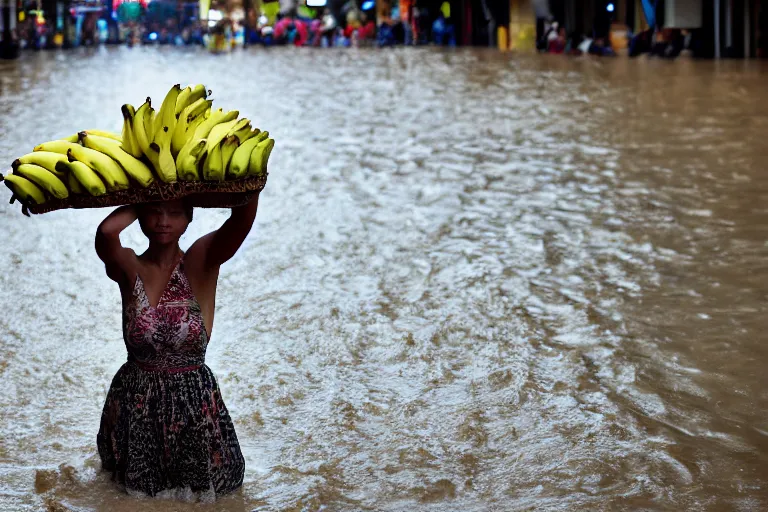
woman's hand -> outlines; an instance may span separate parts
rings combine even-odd
[[[125,205],[117,208],[106,217],[99,226],[97,230],[97,235],[102,234],[108,236],[118,235],[138,218],[138,213],[135,205]]]

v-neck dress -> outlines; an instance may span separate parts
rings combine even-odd
[[[181,260],[176,266],[157,306],[152,308],[141,279],[138,275],[130,299],[123,305],[123,332],[129,358],[113,378],[103,409],[97,444],[103,468],[131,494],[170,497],[210,501],[241,486],[244,474],[244,461],[232,421],[223,400],[215,377],[204,361],[208,340],[199,303],[194,297]]]

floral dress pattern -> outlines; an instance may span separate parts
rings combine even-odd
[[[223,400],[215,377],[204,361],[208,340],[199,304],[194,297],[181,260],[176,266],[157,306],[151,307],[141,278],[137,276],[130,300],[124,306],[122,327],[129,358],[113,378],[103,409],[97,444],[103,468],[131,494],[156,496],[162,495],[210,501],[241,486],[244,474],[244,461],[232,421]]]

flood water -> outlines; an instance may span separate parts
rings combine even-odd
[[[148,94],[158,103],[172,83],[206,83],[218,106],[236,108],[278,140],[254,229],[240,252],[222,268],[207,363],[218,378],[247,462],[243,489],[212,505],[146,500],[139,505],[145,511],[263,511],[765,510],[768,505],[768,109],[766,63],[575,59],[484,51],[251,49],[224,57],[173,49],[121,48],[25,54],[20,61],[0,63],[0,161],[3,167],[38,143],[88,128],[121,129],[121,103],[139,105]],[[107,278],[92,246],[96,227],[109,210],[62,211],[25,219],[2,186],[0,211],[0,511],[131,511],[140,509],[100,472],[95,438],[110,379],[125,360],[118,287]],[[181,248],[221,224],[227,210],[198,210]],[[147,245],[134,224],[122,241],[139,252]]]

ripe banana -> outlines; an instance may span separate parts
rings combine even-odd
[[[227,170],[230,163],[232,157],[234,153],[240,144],[239,139],[234,135],[232,135],[223,140],[221,144],[222,164],[222,179],[225,179]]]
[[[135,109],[131,104],[126,104],[121,107],[121,109],[124,119],[122,134],[122,149],[135,158],[140,158],[143,154],[137,140],[133,125],[135,116]]]
[[[252,130],[250,124],[239,131],[234,133],[235,137],[236,135],[241,144],[254,137],[260,133],[260,130],[257,128]]]
[[[221,145],[217,144],[211,147],[208,143],[206,147],[208,154],[203,165],[203,179],[213,181],[223,181],[225,176],[223,170],[221,149]]]
[[[141,105],[137,111],[133,119],[133,130],[137,140],[138,148],[142,154],[147,155],[150,150],[149,146],[152,141],[146,130],[146,118],[151,107],[151,99],[147,98],[144,104]]]
[[[233,120],[227,121],[218,124],[213,127],[207,137],[207,148],[210,154],[213,147],[219,145],[222,140],[226,137],[229,132],[238,122],[237,120]]]
[[[264,176],[267,172],[267,168],[268,160],[275,143],[274,139],[267,139],[257,144],[250,157],[249,170],[249,175]]]
[[[179,153],[176,159],[176,166],[178,178],[185,181],[196,181],[200,179],[199,174],[197,169],[198,161],[204,150],[206,145],[206,139],[198,139],[185,144]]]
[[[156,158],[157,162],[152,160],[155,170],[162,181],[168,183],[176,182],[178,179],[176,165],[170,147],[170,141],[167,142],[163,141],[163,145],[159,146],[157,142],[153,142],[150,147],[155,154],[149,158]]]
[[[261,142],[258,137],[253,137],[244,142],[243,141],[235,151],[231,159],[227,175],[228,179],[239,179],[245,177],[248,173],[251,154],[259,142]]]
[[[150,106],[147,112],[144,117],[145,132],[146,132],[148,139],[150,143],[154,141],[155,133],[154,127],[156,120],[157,116],[157,112]]]
[[[162,146],[161,142],[167,135],[169,145],[172,134],[175,127],[176,117],[176,103],[179,96],[182,91],[179,84],[175,84],[166,95],[154,121],[154,132],[153,141]]]
[[[12,172],[31,181],[57,199],[65,199],[69,194],[68,190],[64,183],[55,175],[46,169],[34,164],[21,164]]]
[[[87,193],[80,182],[79,182],[75,176],[71,171],[66,173],[67,184],[70,191],[74,194],[83,194]]]
[[[75,161],[62,162],[56,165],[64,172],[66,172],[75,177],[85,190],[93,196],[100,196],[106,194],[106,186],[95,172],[87,165],[81,161],[73,160]]]
[[[89,135],[93,135],[113,139],[118,142],[122,142],[122,138],[121,135],[112,132],[92,129],[93,130],[83,130]]]
[[[56,164],[61,161],[67,161],[66,155],[58,153],[42,151],[38,151],[23,156],[14,161],[12,165],[14,169],[23,164],[33,164],[42,167],[55,174],[60,179],[64,179],[67,175],[56,170]]]
[[[189,99],[191,95],[192,91],[192,86],[187,86],[178,94],[174,108],[174,112],[177,119],[178,119],[181,113],[189,104]]]
[[[25,205],[32,204],[42,204],[46,202],[46,199],[41,189],[34,183],[21,176],[10,174],[4,177],[5,183],[15,196]]]
[[[249,119],[244,118],[238,120],[236,124],[227,132],[226,136],[231,136],[235,135],[239,133],[244,134],[246,131],[250,133],[251,129],[251,123]]]
[[[192,87],[192,91],[190,95],[189,102],[191,104],[201,98],[206,99],[211,93],[211,91],[207,90],[203,84],[198,84]]]
[[[209,109],[212,102],[211,100],[202,99],[190,105],[183,110],[177,121],[172,137],[172,142],[171,146],[172,154],[177,155],[186,142],[194,135],[194,130],[190,131],[190,127],[199,119],[198,125],[205,120],[204,115],[205,111]]]
[[[99,174],[106,184],[109,190],[123,190],[129,188],[130,183],[127,176],[121,167],[109,156],[92,149],[84,147],[78,144],[62,141],[51,141],[42,144],[35,147],[35,151],[49,151],[66,154],[70,160],[74,159],[85,163]]]
[[[118,134],[112,132],[94,129],[87,130],[81,130],[90,135],[94,135],[98,136],[112,139],[118,142],[122,142],[122,136]],[[79,139],[79,133],[76,134],[60,140],[76,143]]]
[[[124,151],[120,146],[112,140],[95,136],[89,136],[82,132],[80,132],[81,140],[85,147],[101,152],[118,162],[129,176],[138,182],[140,186],[145,188],[154,182],[154,177],[150,169],[141,161]]]
[[[224,113],[221,108],[210,113],[210,116],[204,120],[196,130],[192,138],[196,139],[207,138],[213,128],[217,125],[237,119],[239,111],[235,110]]]

